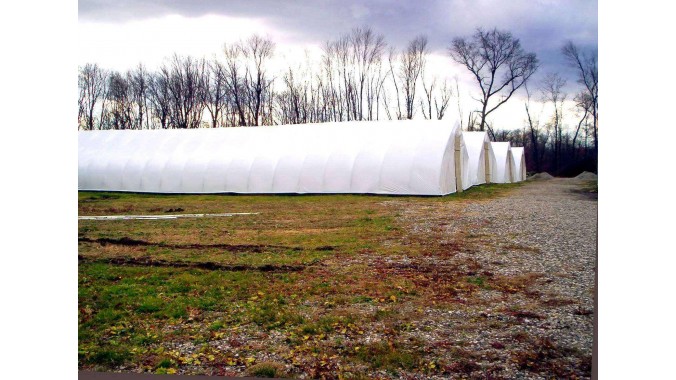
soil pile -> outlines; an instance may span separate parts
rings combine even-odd
[[[548,180],[554,178],[553,176],[546,172],[543,172],[535,174],[528,178],[530,180]]]
[[[590,172],[585,171],[575,177],[575,179],[582,180],[597,180],[598,178],[597,174]]]

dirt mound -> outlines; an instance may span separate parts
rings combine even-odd
[[[546,172],[543,172],[535,174],[528,178],[530,180],[548,180],[554,178],[553,176]]]
[[[575,177],[575,179],[582,180],[597,180],[598,178],[597,174],[592,173],[592,172],[585,171]]]

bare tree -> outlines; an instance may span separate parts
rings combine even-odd
[[[203,102],[211,117],[211,124],[212,128],[216,128],[220,126],[219,123],[222,119],[227,100],[226,95],[226,69],[224,65],[215,58],[208,62],[207,71],[204,75],[205,81],[205,88],[203,94],[204,97]]]
[[[170,106],[170,116],[171,122],[174,127],[183,129],[200,127],[202,120],[202,113],[204,109],[204,103],[203,103],[205,87],[204,73],[206,64],[205,60],[198,60],[191,57],[182,57],[174,55],[171,62],[171,68],[169,82]]]
[[[542,161],[545,150],[545,146],[547,139],[547,133],[543,137],[543,133],[540,122],[541,111],[538,115],[534,115],[531,109],[531,95],[527,85],[523,85],[527,95],[527,99],[525,103],[525,107],[527,118],[527,122],[529,142],[531,149],[531,154],[529,155],[533,160],[535,164],[535,168],[536,172],[540,172],[542,168]]]
[[[158,72],[150,75],[149,86],[149,96],[150,108],[154,117],[159,121],[159,127],[163,129],[169,128],[170,116],[171,96],[169,87],[169,83],[171,79],[170,70],[166,65],[163,65]]]
[[[452,88],[445,79],[442,86],[440,89],[440,99],[435,98],[434,103],[435,101],[435,108],[437,119],[440,120],[442,119],[448,107],[450,99],[453,95]]]
[[[382,57],[378,59],[376,66],[377,68],[377,75],[372,77],[369,87],[368,98],[368,120],[379,120],[380,114],[380,100],[384,97],[385,93],[385,89],[384,84],[387,77],[382,68]],[[373,108],[375,105],[375,117],[373,114]]]
[[[434,116],[438,120],[442,119],[448,106],[450,99],[453,95],[451,86],[450,88],[446,79],[441,88],[437,88],[437,78],[434,77],[428,88],[425,80],[424,69],[421,73],[421,80],[425,96],[421,101],[420,104],[425,119],[433,119],[432,108],[433,103],[435,112]]]
[[[308,85],[307,81],[298,80],[297,75],[294,74],[294,69],[290,66],[283,76],[282,79],[287,89],[277,95],[277,101],[279,109],[279,118],[282,124],[296,124],[308,122],[309,114],[308,93]]]
[[[272,80],[268,75],[266,65],[267,61],[272,57],[274,49],[274,43],[269,39],[254,35],[246,41],[242,48],[243,56],[250,60],[245,77],[245,87],[247,90],[247,106],[251,116],[249,124],[255,126],[261,125],[261,113],[263,104],[267,100],[263,97],[268,93],[268,88],[271,84]]]
[[[321,75],[322,99],[331,106],[326,109],[331,120],[337,121],[348,120],[372,120],[377,117],[379,110],[379,103],[383,93],[382,85],[385,75],[382,70],[382,55],[386,46],[383,36],[375,33],[370,27],[353,28],[349,33],[342,35],[336,40],[326,42],[323,47],[323,53],[321,63]]]
[[[566,82],[559,74],[553,73],[548,73],[542,81],[540,90],[542,95],[542,102],[552,102],[554,112],[547,126],[553,130],[554,142],[554,157],[553,162],[555,171],[558,172],[560,164],[562,151],[562,142],[563,138],[562,125],[563,102],[565,101],[566,95],[562,90]]]
[[[101,97],[101,101],[99,121],[99,129],[108,129],[112,128],[110,121],[109,102],[108,97],[110,81],[111,72],[105,71],[103,75],[103,94]]]
[[[147,108],[148,110],[149,81],[150,82],[148,70],[140,63],[134,70],[127,73],[127,79],[130,87],[131,95],[131,101],[135,106],[136,110],[135,114],[136,118],[135,123],[137,129],[143,129],[145,119],[145,128],[149,128],[148,116]]]
[[[426,63],[425,58],[427,51],[427,47],[428,41],[426,36],[418,36],[409,43],[406,50],[402,54],[400,58],[400,70],[399,75],[402,85],[407,119],[412,119],[415,111],[415,103],[417,83]]]
[[[118,72],[112,72],[109,78],[109,82],[107,96],[110,108],[110,128],[118,130],[133,129],[134,127],[130,85],[127,77]]]
[[[575,103],[575,109],[579,116],[579,113],[583,113],[577,125],[576,130],[574,136],[572,140],[572,146],[574,150],[575,148],[577,139],[578,139],[582,126],[585,125],[585,151],[586,149],[586,131],[588,124],[588,119],[591,114],[591,110],[593,109],[593,101],[587,93],[581,92],[576,95],[574,99]]]
[[[562,47],[562,53],[570,65],[576,69],[578,76],[578,83],[583,84],[585,96],[580,95],[580,99],[586,98],[588,101],[593,123],[594,148],[596,155],[598,151],[597,141],[598,119],[598,60],[596,51],[582,52],[571,40]]]
[[[243,50],[240,42],[235,44],[224,46],[224,52],[226,61],[225,68],[225,72],[226,76],[225,83],[230,104],[229,108],[232,109],[233,120],[237,120],[236,125],[243,126],[247,125],[245,112],[247,92],[245,86],[245,69],[241,67],[240,60]],[[231,125],[235,125],[234,121]]]
[[[371,28],[354,28],[349,36],[354,74],[353,110],[353,118],[357,120],[364,120],[364,107],[366,104],[367,109],[373,107],[367,103],[368,101],[369,83],[373,81],[374,72],[377,68],[386,45],[384,40],[384,36],[375,34]]]
[[[347,121],[352,120],[354,98],[353,100],[354,87],[353,76],[351,72],[351,66],[349,50],[349,35],[344,35],[332,44],[332,52],[336,63],[337,77],[337,98],[339,110],[339,120],[342,121],[344,116]]]
[[[94,113],[97,103],[105,97],[106,92],[107,73],[96,64],[87,63],[84,67],[80,68],[79,76],[78,76],[80,107],[83,119],[84,128],[90,130],[94,130]]]
[[[514,131],[504,130],[496,130],[494,133],[494,140],[497,141],[511,141],[513,137],[513,135],[512,137]]]
[[[464,118],[462,109],[461,104],[461,94],[459,88],[458,78],[457,75],[454,78],[455,87],[456,91],[457,106],[460,123],[461,130],[464,130],[463,120]],[[470,131],[469,126],[468,124],[467,129],[469,131]]]
[[[335,112],[333,98],[335,91],[327,84],[331,74],[327,74],[326,67],[322,61],[319,66],[319,72],[315,71],[316,67],[306,55],[306,62],[296,66],[289,66],[282,76],[283,89],[275,94],[275,107],[276,122],[293,124],[323,122],[332,120]]]
[[[339,55],[337,43],[330,41],[324,43],[320,66],[321,68],[321,74],[324,79],[325,86],[324,93],[324,98],[328,108],[329,116],[329,120],[334,121],[341,121],[343,117],[343,103],[341,87],[340,72],[337,59]]]
[[[400,92],[399,88],[398,79],[399,76],[395,74],[395,69],[394,67],[397,55],[395,48],[391,47],[388,54],[389,73],[392,79],[392,83],[394,87],[394,95],[396,102],[396,119],[400,120],[403,119],[403,114],[401,110]],[[384,99],[385,103],[385,107],[389,120],[393,119],[392,118],[389,110],[388,99],[387,95]]]
[[[424,69],[421,73],[421,80],[423,89],[425,93],[424,99],[420,99],[420,107],[424,118],[428,120],[432,119],[432,114],[433,92],[436,87],[437,78],[434,77],[428,87],[426,83]]]
[[[474,76],[482,92],[482,97],[478,100],[481,104],[481,119],[479,128],[482,132],[485,128],[487,116],[510,99],[519,88],[525,84],[538,67],[538,61],[534,53],[526,53],[522,48],[519,41],[508,32],[495,29],[488,31],[479,28],[471,38],[454,38],[449,51],[451,57],[457,62],[465,66]],[[501,95],[495,104],[491,106],[491,99],[496,95]]]
[[[82,74],[82,67],[78,67],[78,87],[79,91],[78,98],[78,129],[87,126],[83,125],[86,112],[85,95],[85,87],[84,78]]]

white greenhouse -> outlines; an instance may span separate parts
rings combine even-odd
[[[511,144],[508,142],[490,142],[497,162],[496,171],[497,177],[495,183],[509,183],[514,182],[514,163],[511,151]]]
[[[478,185],[486,183],[497,182],[498,178],[496,170],[497,163],[488,134],[485,132],[463,132],[463,138],[469,157],[469,175],[472,185]]]
[[[514,163],[514,182],[520,182],[525,180],[527,172],[526,171],[526,165],[524,151],[524,147],[512,147],[511,150]]]
[[[377,121],[292,125],[267,127],[176,130],[79,131],[78,190],[166,193],[360,193],[416,195],[443,195],[466,189],[472,185],[468,169],[468,156],[458,124],[445,121]]]

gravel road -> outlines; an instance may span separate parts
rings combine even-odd
[[[597,197],[578,191],[586,183],[580,180],[555,178],[550,180],[529,181],[506,196],[484,201],[450,202],[433,209],[427,206],[406,208],[403,215],[409,226],[410,236],[423,235],[439,239],[440,244],[455,244],[461,246],[458,254],[447,260],[438,260],[433,264],[439,267],[454,265],[467,265],[467,275],[473,275],[478,284],[503,284],[499,291],[495,286],[483,286],[479,293],[463,301],[462,307],[446,312],[430,309],[424,324],[436,327],[431,333],[417,332],[434,346],[434,342],[451,342],[456,348],[461,347],[472,360],[465,361],[470,366],[461,377],[484,378],[589,378],[591,374],[591,361],[593,338],[597,221]],[[441,357],[457,357],[457,350],[439,350]]]

